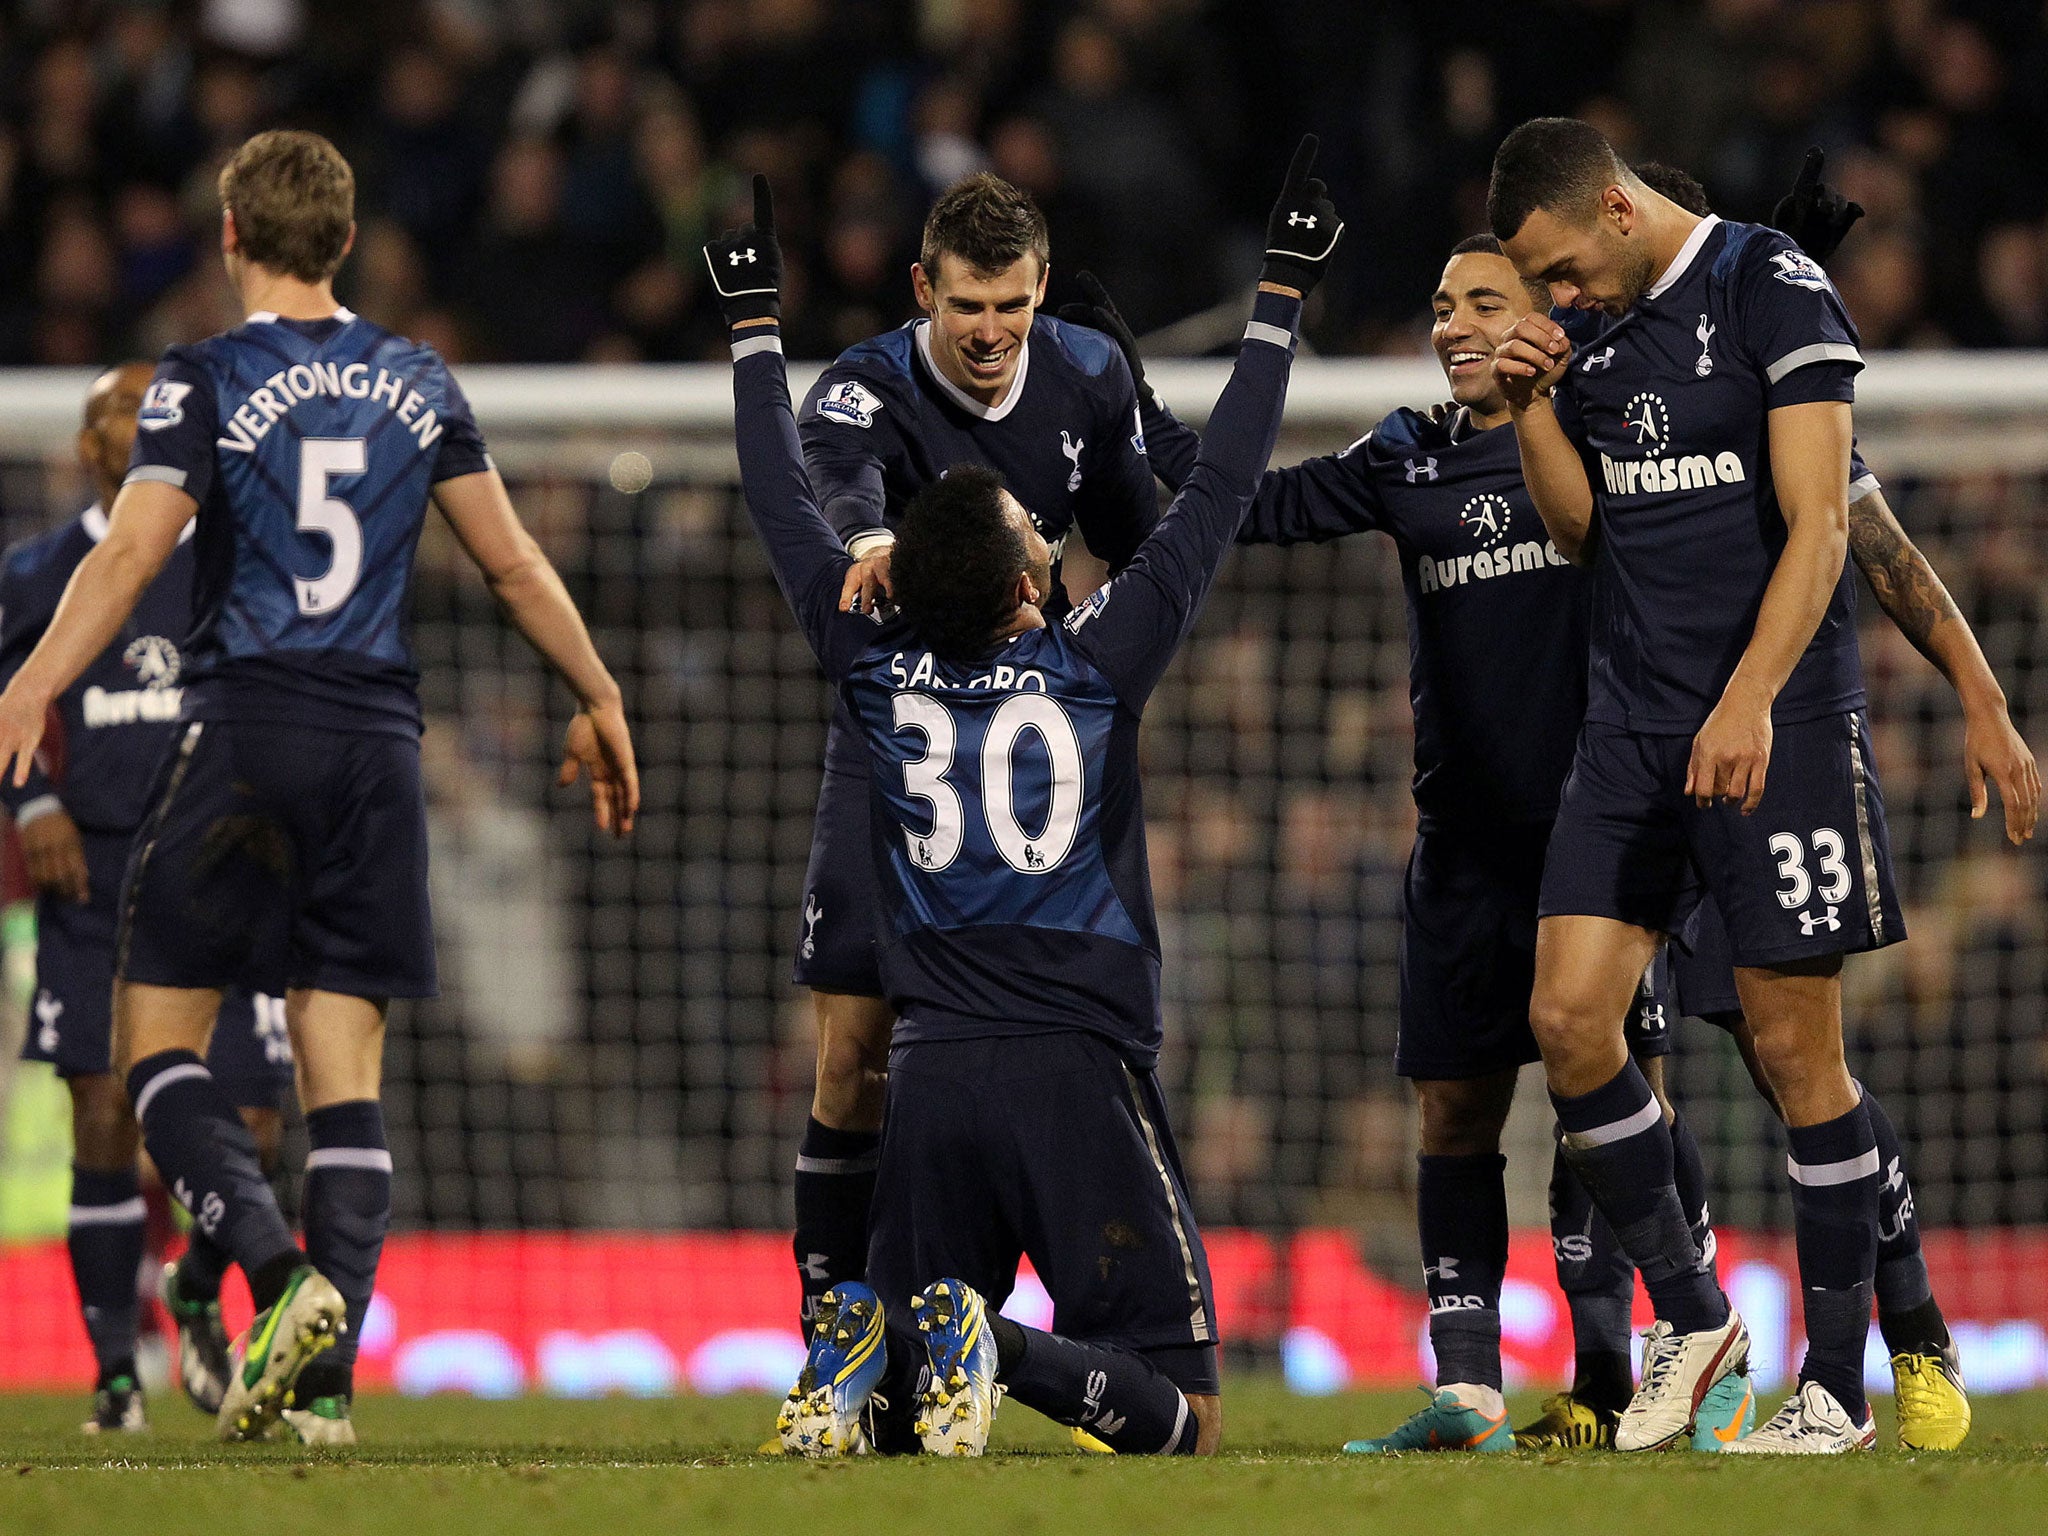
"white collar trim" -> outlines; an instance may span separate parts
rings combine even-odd
[[[1722,222],[1718,215],[1708,214],[1700,219],[1671,263],[1643,296],[1647,301],[1656,299],[1678,282],[1685,274],[1714,228]]]
[[[95,502],[82,513],[80,521],[84,530],[95,545],[102,542],[110,530],[110,518],[99,502]],[[196,517],[187,521],[180,532],[178,542],[182,544],[192,537],[196,529]]]
[[[248,315],[244,322],[248,324],[259,324],[276,323],[281,319],[275,311],[259,310]],[[316,317],[336,320],[346,324],[358,317],[345,306],[339,306],[329,317]]]
[[[928,319],[915,322],[914,327],[917,352],[931,378],[946,396],[962,409],[974,416],[991,422],[1003,420],[1014,408],[1022,396],[1027,378],[1030,354],[1028,333],[1020,345],[1016,374],[1010,389],[999,405],[989,406],[976,400],[943,374],[932,355],[930,339],[932,324]]]

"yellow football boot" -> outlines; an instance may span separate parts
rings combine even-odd
[[[1890,1357],[1895,1384],[1899,1444],[1905,1449],[1923,1451],[1952,1451],[1963,1445],[1972,1422],[1971,1408],[1953,1345],[1947,1350],[1931,1352],[1901,1352]]]
[[[1543,1400],[1541,1415],[1527,1426],[1513,1431],[1514,1447],[1523,1450],[1553,1450],[1612,1449],[1618,1414],[1598,1409],[1577,1399],[1569,1392],[1560,1392]]]

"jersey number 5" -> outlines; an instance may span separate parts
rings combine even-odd
[[[986,727],[981,754],[981,800],[984,821],[996,850],[1010,867],[1024,874],[1044,874],[1057,867],[1072,849],[1081,815],[1084,775],[1079,739],[1071,720],[1056,701],[1042,694],[1017,694],[998,706]],[[905,828],[906,847],[914,864],[928,871],[944,870],[957,858],[965,841],[966,813],[961,794],[947,778],[954,765],[958,735],[957,723],[949,709],[925,694],[898,693],[892,702],[895,729],[915,729],[925,738],[924,756],[904,762],[905,791],[930,806],[932,830],[924,834]],[[1040,737],[1050,760],[1050,801],[1043,827],[1035,834],[1024,830],[1014,804],[1012,756],[1020,736],[1029,729]]]
[[[312,438],[302,441],[296,525],[299,532],[323,534],[332,546],[328,571],[317,579],[293,578],[299,611],[305,616],[321,616],[339,609],[354,589],[360,575],[362,551],[361,525],[353,508],[329,493],[332,476],[362,474],[367,464],[364,438],[327,439]]]

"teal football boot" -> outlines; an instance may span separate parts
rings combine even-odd
[[[1429,1403],[1386,1437],[1351,1441],[1342,1446],[1345,1453],[1364,1454],[1441,1451],[1503,1452],[1516,1449],[1506,1410],[1497,1392],[1458,1384],[1438,1388]],[[1491,1404],[1474,1405],[1483,1393],[1493,1398]]]
[[[1694,1450],[1719,1453],[1755,1428],[1756,1402],[1750,1378],[1746,1372],[1722,1377],[1703,1397],[1697,1410],[1691,1445]]]

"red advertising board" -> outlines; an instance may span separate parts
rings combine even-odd
[[[358,1384],[369,1389],[577,1395],[784,1390],[802,1357],[788,1237],[774,1232],[647,1234],[525,1232],[399,1234],[388,1243],[358,1367]],[[1219,1327],[1225,1338],[1276,1345],[1290,1381],[1304,1392],[1410,1385],[1430,1374],[1419,1272],[1389,1276],[1368,1266],[1350,1232],[1315,1228],[1284,1239],[1228,1228],[1208,1234]],[[1974,1391],[2048,1387],[2048,1232],[1932,1232],[1923,1239],[1938,1292],[1961,1344]],[[62,1243],[0,1248],[0,1389],[75,1389],[89,1374],[89,1358]],[[1753,1367],[1763,1389],[1782,1382],[1800,1351],[1790,1237],[1722,1232],[1720,1273],[1751,1329]],[[1508,1385],[1546,1386],[1566,1378],[1572,1354],[1567,1313],[1554,1285],[1547,1232],[1517,1232],[1502,1307]],[[1028,1324],[1049,1326],[1051,1303],[1028,1271],[1005,1310]],[[233,1284],[227,1301],[231,1327],[247,1321],[247,1296]],[[1873,1332],[1872,1385],[1890,1385]]]

